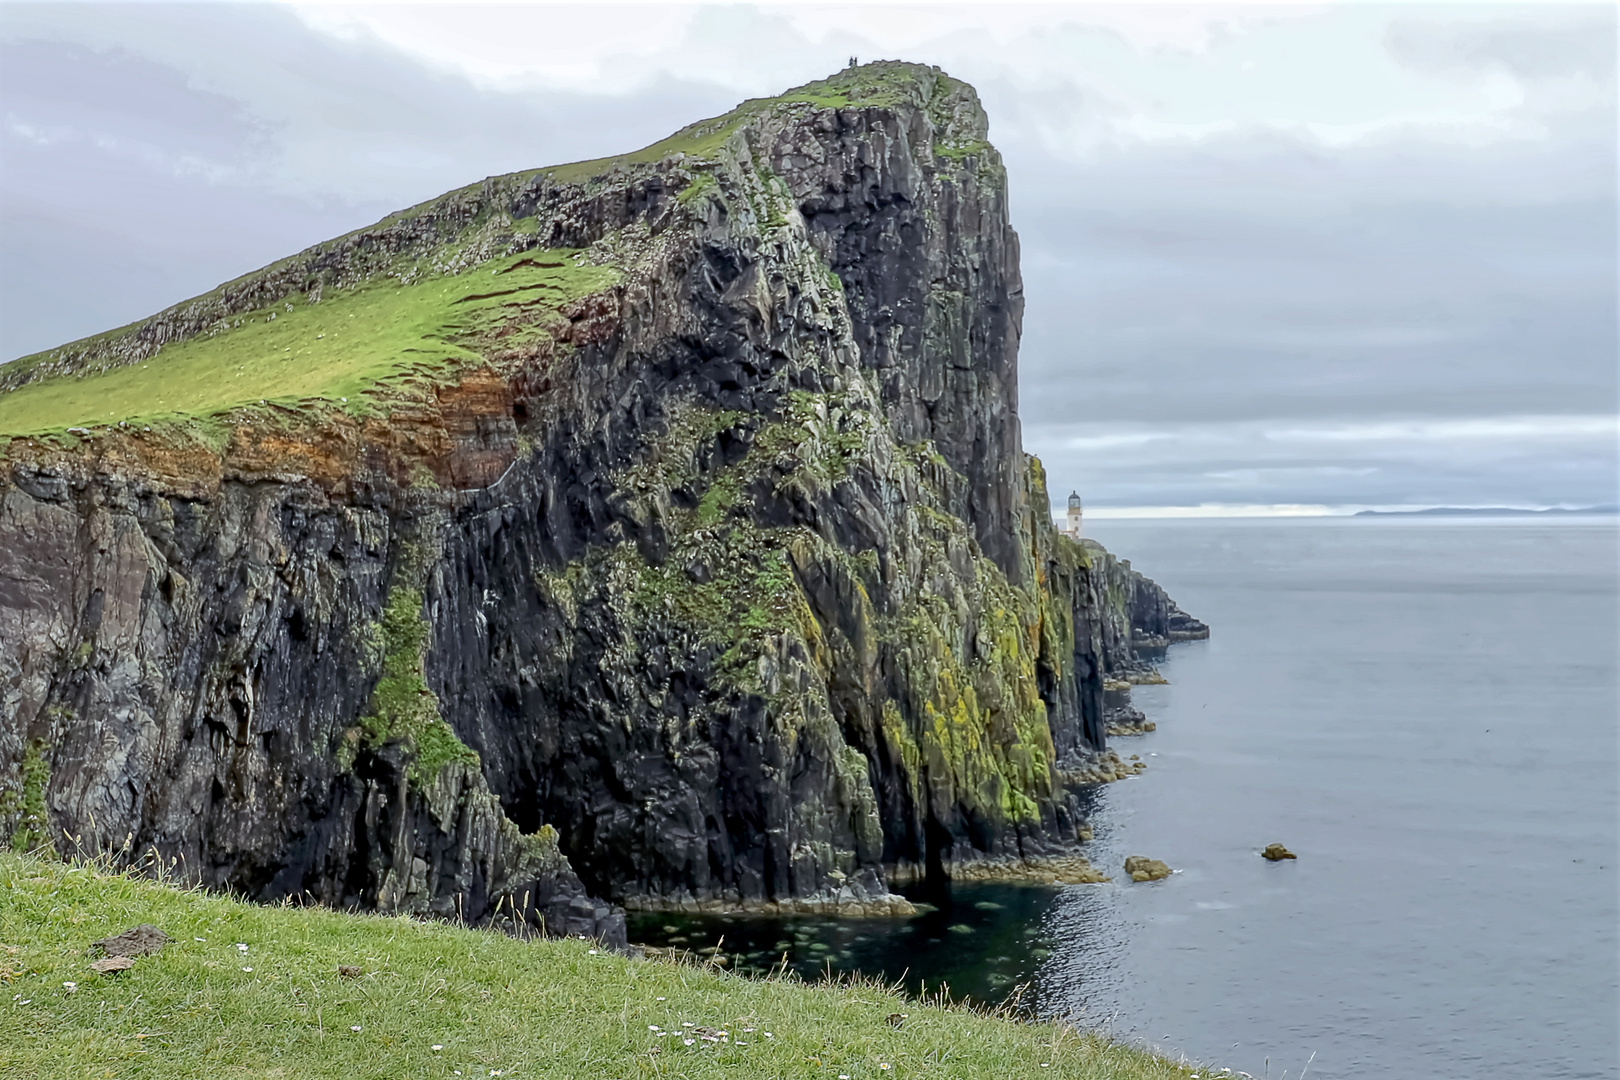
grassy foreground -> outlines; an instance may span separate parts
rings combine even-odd
[[[1067,1077],[1169,1080],[1199,1072],[1086,1033],[1047,1024],[1024,1024],[959,1008],[906,1000],[873,984],[808,986],[794,981],[752,980],[691,966],[619,957],[583,941],[519,941],[499,934],[398,918],[260,905],[58,862],[4,854],[0,863],[0,1077],[534,1077],[963,1078]],[[90,943],[146,921],[170,934],[171,944],[121,974],[97,975]],[[898,1030],[885,1021],[891,1013],[909,1014]],[[340,976],[340,964],[360,968],[357,979]]]

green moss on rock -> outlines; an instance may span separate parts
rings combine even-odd
[[[404,744],[412,753],[407,775],[419,786],[432,781],[443,767],[456,762],[477,766],[479,756],[462,742],[440,715],[439,700],[425,682],[423,659],[430,624],[421,616],[422,592],[409,588],[394,588],[373,634],[381,650],[381,672],[372,694],[370,713],[359,720],[361,745],[379,747],[393,743]]]

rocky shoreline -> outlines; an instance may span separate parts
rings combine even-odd
[[[833,893],[766,901],[734,897],[730,898],[664,897],[655,896],[627,897],[621,904],[627,912],[663,912],[689,914],[714,914],[777,917],[816,915],[832,915],[851,918],[904,918],[917,914],[917,906],[905,897],[892,893],[862,895],[848,888]]]

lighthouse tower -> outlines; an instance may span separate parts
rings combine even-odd
[[[1077,492],[1072,492],[1068,499],[1066,523],[1063,534],[1077,541],[1081,535],[1082,513],[1082,501]]]

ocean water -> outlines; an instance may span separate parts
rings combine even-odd
[[[1613,520],[1302,520],[1096,521],[1086,531],[1163,585],[1184,609],[1212,624],[1211,640],[1174,646],[1161,666],[1169,685],[1136,688],[1135,699],[1159,730],[1112,744],[1149,762],[1147,773],[1094,791],[1092,861],[1115,871],[1131,853],[1163,859],[1179,871],[1166,881],[1049,888],[960,887],[940,910],[901,924],[833,920],[637,919],[632,937],[695,947],[716,944],[757,969],[783,957],[801,973],[857,971],[995,1001],[1017,987],[1027,1010],[1097,1026],[1191,1060],[1267,1077],[1475,1080],[1483,1077],[1614,1078],[1620,1071],[1620,534]],[[1297,861],[1269,864],[1257,852],[1273,840],[1298,853]]]

